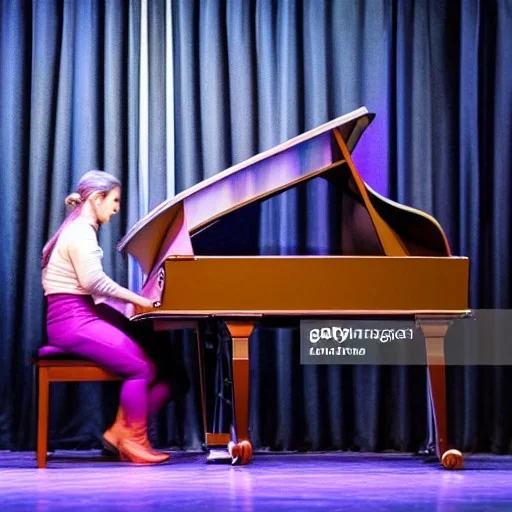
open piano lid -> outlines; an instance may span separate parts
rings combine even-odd
[[[336,128],[351,153],[364,132],[376,115],[369,112],[364,106],[354,111],[333,120],[233,166],[187,189],[170,199],[163,202],[136,223],[119,243],[117,249],[133,256],[139,263],[146,276],[165,255],[163,244],[168,245],[170,227],[181,210],[188,231],[191,235],[204,228],[224,215],[254,201],[263,199],[291,187],[298,183],[322,174],[343,161],[339,153],[333,150],[333,132]]]

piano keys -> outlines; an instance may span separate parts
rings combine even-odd
[[[447,239],[439,223],[426,213],[391,201],[377,194],[359,175],[351,155],[361,137],[375,116],[362,107],[225,170],[165,201],[134,225],[120,242],[118,248],[136,259],[145,275],[141,294],[161,303],[160,307],[148,309],[135,308],[131,320],[151,319],[157,329],[199,328],[202,321],[214,318],[224,321],[232,338],[234,432],[218,434],[205,431],[206,445],[229,444],[244,448],[243,464],[252,458],[248,424],[249,368],[249,339],[256,323],[279,318],[382,318],[399,316],[413,319],[424,333],[436,428],[436,454],[445,468],[460,468],[463,462],[462,453],[448,444],[447,429],[444,336],[451,322],[468,314],[469,258],[453,256]],[[259,256],[241,254],[207,255],[197,250],[195,241],[209,232],[214,233],[217,224],[235,216],[247,207],[314,179],[326,179],[339,192],[341,221],[339,237],[340,253],[335,255]],[[203,414],[206,382],[201,375]]]

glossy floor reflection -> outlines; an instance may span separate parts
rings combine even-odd
[[[46,470],[36,470],[34,453],[0,452],[0,488],[1,510],[18,511],[96,511],[157,510],[194,511],[198,510],[259,511],[353,510],[357,507],[367,511],[477,511],[512,511],[512,456],[467,455],[465,469],[457,472],[444,470],[440,465],[409,454],[257,454],[252,464],[242,467],[205,464],[205,454],[174,453],[170,462],[159,466],[134,466],[102,458],[99,452],[58,452],[51,457]]]

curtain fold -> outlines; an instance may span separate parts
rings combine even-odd
[[[123,183],[122,213],[100,231],[105,268],[112,277],[136,290],[144,279],[136,263],[117,253],[115,244],[133,224],[160,202],[239,162],[363,105],[378,115],[354,152],[354,161],[366,183],[386,197],[432,214],[445,229],[454,254],[470,256],[470,303],[473,308],[510,308],[510,193],[512,122],[512,43],[508,34],[512,21],[512,2],[504,1],[302,0],[293,2],[269,0],[44,1],[0,0],[0,165],[2,169],[0,223],[4,244],[0,257],[2,314],[0,331],[0,449],[33,449],[34,395],[30,355],[44,340],[44,311],[39,262],[41,247],[65,217],[63,198],[73,190],[80,175],[90,168],[102,168],[120,177]],[[251,340],[251,435],[256,449],[297,450],[417,450],[431,440],[427,378],[424,367],[301,366],[297,326],[278,329],[258,328]],[[198,236],[193,243],[200,254],[338,254],[340,222],[339,198],[329,182],[318,179],[253,206],[215,227],[218,237]],[[508,453],[512,437],[512,420],[506,399],[511,377],[508,367],[448,367],[449,404],[454,412],[451,435],[462,449]],[[115,412],[116,386],[62,384],[53,391],[51,438],[56,447],[99,447],[98,437]],[[169,355],[187,376],[190,386],[152,423],[152,440],[169,447],[200,449],[202,440],[196,343],[193,332],[181,331],[163,336]]]
[[[1,338],[0,351],[1,378],[0,379],[0,446],[11,447],[16,418],[21,412],[13,398],[15,392],[19,392],[23,379],[19,369],[22,342],[14,337],[20,325],[22,300],[24,288],[24,273],[16,271],[17,262],[23,262],[24,252],[24,238],[15,236],[17,226],[24,222],[27,215],[25,207],[29,200],[27,189],[27,174],[19,171],[27,166],[29,141],[25,134],[29,132],[30,101],[25,100],[30,97],[32,49],[26,40],[30,38],[32,16],[25,13],[26,3],[2,2],[0,6],[0,126],[3,135],[0,139],[0,164],[2,169],[0,223],[4,242],[0,266],[4,282],[0,288],[2,302],[5,306],[0,327]]]

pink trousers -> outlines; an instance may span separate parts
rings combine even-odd
[[[128,422],[144,422],[150,414],[157,412],[170,399],[171,393],[170,379],[157,380],[157,368],[141,345],[145,342],[134,337],[135,329],[125,317],[107,305],[95,305],[90,295],[55,294],[47,296],[47,327],[48,343],[70,353],[96,362],[107,370],[125,378],[121,386],[120,403],[124,410]]]

